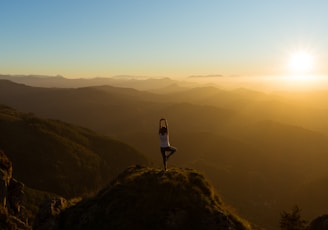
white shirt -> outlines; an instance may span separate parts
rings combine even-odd
[[[159,134],[160,138],[160,147],[169,147],[170,145],[169,141],[169,137],[168,134],[163,134],[165,135]]]

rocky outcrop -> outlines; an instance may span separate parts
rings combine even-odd
[[[57,197],[59,198],[53,198],[46,201],[40,206],[40,209],[38,215],[37,215],[35,220],[33,229],[36,230],[54,230],[58,229],[58,221],[59,215],[66,207],[67,209],[67,200],[61,197]]]
[[[23,191],[24,184],[16,180],[12,176],[12,170],[13,172],[12,162],[8,158],[3,151],[0,150],[0,217],[1,221],[0,229],[16,229],[14,230],[23,229],[30,229],[27,218],[25,216],[24,212],[24,208],[22,204],[24,192]]]
[[[173,230],[184,229],[194,230],[199,229],[210,230],[214,229],[237,230],[245,230],[250,229],[249,223],[226,209],[224,204],[215,193],[213,188],[202,174],[190,169],[171,169],[165,172],[159,169],[155,169],[141,166],[134,166],[129,168],[119,175],[110,185],[106,187],[93,197],[85,199],[63,210],[66,204],[66,201],[59,199],[51,201],[45,205],[45,209],[41,207],[34,229],[40,230],[47,229],[53,230],[78,229],[104,229],[119,230],[142,229]]]

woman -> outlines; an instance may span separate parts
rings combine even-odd
[[[171,155],[175,153],[177,149],[175,147],[171,146],[170,147],[169,139],[168,124],[166,119],[162,118],[159,122],[159,130],[160,144],[160,148],[163,160],[164,168],[166,172],[167,168],[167,161]],[[167,154],[166,156],[166,152],[169,152],[168,156]]]

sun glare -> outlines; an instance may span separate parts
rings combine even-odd
[[[313,56],[309,53],[305,51],[301,50],[291,54],[289,64],[289,68],[292,73],[297,74],[304,74],[309,73],[312,69],[313,71]]]
[[[320,88],[324,87],[323,82],[327,82],[322,74],[318,74],[317,71],[318,66],[316,62],[316,56],[313,55],[313,53],[306,49],[300,49],[290,53],[286,61],[287,73],[280,79],[284,80],[279,83],[285,83],[280,86],[282,87],[286,87],[289,89],[301,90],[310,89]]]

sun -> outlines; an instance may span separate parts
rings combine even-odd
[[[288,69],[288,73],[283,78],[288,87],[291,87],[295,89],[308,89],[313,87],[317,87],[321,85],[323,80],[322,76],[318,72],[319,63],[316,63],[319,61],[318,56],[314,56],[312,50],[306,49],[298,49],[293,52],[289,53],[288,60],[286,60],[286,64]]]
[[[289,70],[294,74],[305,74],[309,73],[313,70],[314,64],[314,59],[312,54],[306,51],[302,50],[298,50],[290,55],[289,66]]]

